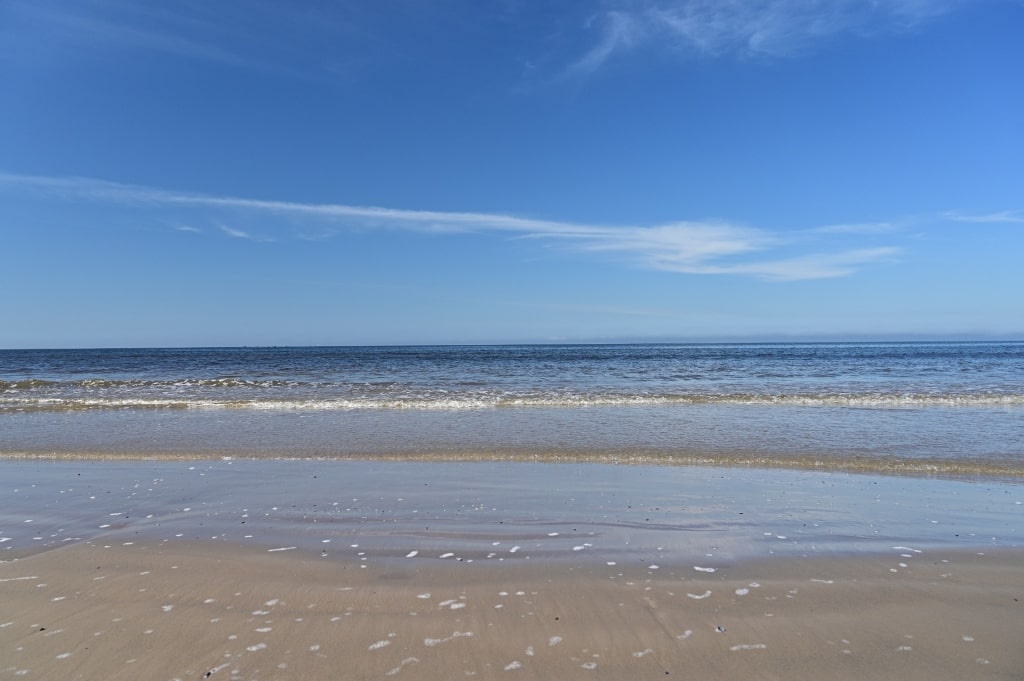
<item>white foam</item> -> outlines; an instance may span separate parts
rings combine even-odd
[[[645,656],[654,652],[651,648],[646,648],[645,650],[631,653],[634,658],[641,658]]]
[[[706,567],[694,566],[693,569],[700,572],[712,573],[716,572],[716,568],[710,567]]]
[[[424,639],[424,644],[428,647],[435,647],[440,644],[462,637],[473,637],[473,632],[462,632],[456,631],[450,636],[445,638],[439,639],[428,638]]]
[[[693,631],[688,629],[681,634],[676,637],[679,640],[686,640],[692,635]]]
[[[712,591],[708,590],[701,594],[697,594],[687,593],[687,597],[694,599],[704,599],[712,595]]]
[[[412,558],[418,555],[418,550],[412,550],[404,557],[408,558]]]
[[[250,652],[256,652],[267,648],[267,644],[262,642],[248,647],[245,649]]]
[[[386,639],[375,642],[368,647],[369,652],[370,651],[378,650],[390,645],[391,641]]]
[[[549,647],[557,645],[563,641],[562,637],[558,636],[553,636],[549,638],[548,643]]]
[[[418,658],[412,657],[403,659],[399,666],[393,668],[385,673],[386,676],[393,676],[398,674],[402,669],[404,667],[408,665],[417,663],[419,662]]]
[[[517,670],[521,668],[522,664],[517,660],[505,665],[504,670],[507,671]]]
[[[739,644],[730,647],[730,651],[753,650],[767,649],[767,644]]]

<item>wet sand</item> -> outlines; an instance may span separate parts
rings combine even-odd
[[[0,678],[75,679],[516,679],[752,678],[767,679],[1021,679],[1024,668],[1024,552],[1018,540],[1024,502],[1019,484],[800,473],[605,466],[404,464],[373,462],[7,463],[0,471]]]
[[[624,679],[628,678],[1019,679],[1024,668],[1024,573],[1021,552],[972,553],[895,551],[892,556],[754,561],[724,568],[676,564],[627,570],[599,563],[494,565],[408,560],[371,568],[356,561],[289,552],[202,544],[98,543],[89,541],[0,564],[0,650],[4,651],[0,677],[63,679],[329,679],[412,678]]]

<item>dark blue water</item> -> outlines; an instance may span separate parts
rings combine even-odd
[[[0,350],[0,454],[74,453],[147,455],[489,457],[659,459],[685,463],[733,463],[901,470],[913,472],[1018,474],[1024,463],[1024,343],[866,343],[858,344],[776,344],[154,349],[120,350]]]

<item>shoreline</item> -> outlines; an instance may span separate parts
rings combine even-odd
[[[804,455],[767,455],[763,453],[721,452],[711,455],[686,452],[645,450],[571,451],[561,448],[551,451],[500,449],[491,451],[407,452],[385,454],[272,452],[264,454],[230,450],[193,450],[186,452],[154,451],[145,452],[127,451],[0,451],[0,461],[119,462],[188,462],[251,461],[438,463],[498,463],[589,464],[683,468],[730,468],[855,474],[972,481],[1003,481],[1018,482],[1024,478],[1024,464],[1000,460],[976,460],[865,455],[847,457]]]
[[[0,650],[5,651],[0,678],[204,679],[465,678],[602,679],[679,677],[869,679],[1016,679],[1024,665],[1019,643],[1024,630],[1024,488],[1018,482],[964,481],[837,472],[551,463],[296,460],[62,461],[0,460]]]

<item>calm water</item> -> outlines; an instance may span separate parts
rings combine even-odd
[[[1024,539],[1024,488],[1019,483],[996,481],[977,482],[806,471],[488,462],[270,461],[0,461],[0,561],[88,539],[114,544],[146,538],[162,541],[211,541],[302,549],[376,563],[381,559],[405,559],[410,550],[419,550],[420,560],[531,561],[619,561],[621,565],[699,560],[701,564],[723,565],[742,558],[773,555],[834,555],[867,552],[899,556],[893,547],[980,549],[1019,547]]]
[[[899,471],[914,473],[1024,475],[1024,343],[894,343],[890,344],[784,344],[420,347],[0,351],[0,453],[283,456],[365,456],[593,458]]]

